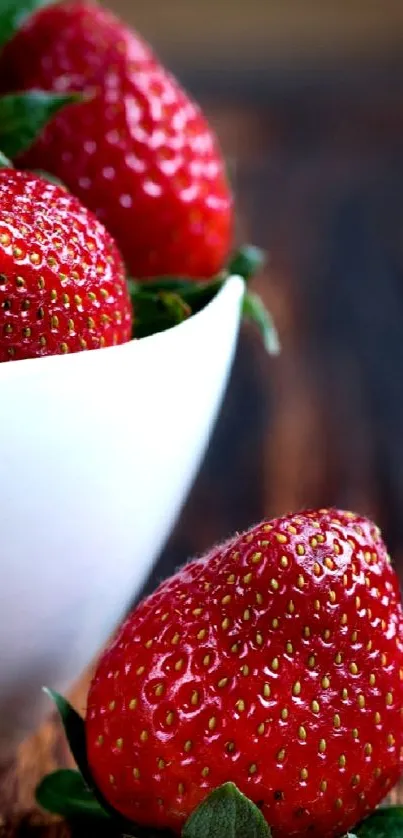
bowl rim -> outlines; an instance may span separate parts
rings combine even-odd
[[[234,274],[225,279],[221,287],[210,301],[200,310],[185,320],[160,332],[140,338],[135,337],[125,343],[115,346],[106,347],[63,355],[59,354],[24,359],[0,363],[0,381],[28,373],[38,373],[38,367],[44,371],[46,363],[48,372],[51,365],[59,365],[58,372],[62,372],[61,365],[76,364],[78,359],[81,366],[85,363],[95,364],[99,363],[99,358],[106,360],[111,358],[112,353],[119,354],[140,351],[140,347],[159,342],[163,344],[170,340],[173,332],[185,334],[186,330],[190,330],[198,323],[209,316],[212,309],[223,304],[223,301],[227,298],[239,304],[244,293],[245,287],[245,279],[239,275]]]

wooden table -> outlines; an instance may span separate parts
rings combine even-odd
[[[73,762],[64,735],[63,730],[57,716],[53,715],[35,734],[21,746],[15,760],[0,774],[0,838],[15,836],[27,836],[49,838],[62,838],[70,834],[67,825],[58,823],[52,823],[52,818],[37,811],[34,800],[35,787],[44,774],[58,767],[73,767]],[[90,676],[90,671],[82,677],[79,685],[72,693],[71,700],[80,712],[84,712],[86,697]]]
[[[265,94],[252,91],[249,101],[232,93],[228,100],[205,99],[229,156],[238,159],[237,180],[241,219],[245,237],[270,248],[271,267],[256,285],[273,310],[281,332],[284,352],[276,362],[267,359],[254,332],[243,333],[231,382],[210,450],[180,521],[148,586],[187,558],[262,517],[305,506],[338,504],[371,514],[381,524],[401,572],[403,568],[403,387],[403,245],[403,162],[403,65],[389,73],[362,71],[301,89],[297,79],[284,86],[269,85]],[[59,725],[51,721],[22,747],[0,781],[1,838],[20,835],[29,838],[61,838],[69,833],[64,825],[45,823],[43,816],[32,811],[34,785],[46,771],[65,764],[68,757]],[[89,675],[83,678],[74,696],[77,707],[84,708]]]

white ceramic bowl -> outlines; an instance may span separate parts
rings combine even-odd
[[[0,365],[0,753],[3,759],[38,722],[47,706],[40,692],[43,683],[60,690],[68,688],[101,647],[140,588],[168,536],[197,471],[219,407],[232,362],[240,318],[243,280],[233,276],[201,312],[171,330],[114,348]]]

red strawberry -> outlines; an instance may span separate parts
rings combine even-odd
[[[62,187],[43,180],[35,175],[3,168],[0,172],[0,362],[90,349],[122,343],[129,340],[131,332],[131,307],[122,260],[111,237],[93,215]]]
[[[379,802],[398,778],[403,764],[403,618],[397,579],[378,529],[369,521],[347,512],[321,510],[301,513],[260,524],[190,564],[165,583],[132,613],[99,665],[90,690],[86,725],[89,762],[97,785],[112,807],[138,823],[179,830],[188,816],[213,788],[230,780],[259,805],[276,838],[303,835],[333,836],[343,833]]]
[[[108,11],[84,0],[73,0],[45,8],[33,15],[2,52],[0,70],[3,91],[37,88],[61,92],[90,90],[93,95],[90,101],[69,107],[54,118],[42,137],[23,159],[23,163],[33,168],[43,168],[55,174],[94,211],[115,237],[133,276],[143,277],[169,274],[194,277],[210,277],[223,267],[230,245],[232,222],[232,201],[216,139],[199,109],[167,71],[160,65],[147,45]]]

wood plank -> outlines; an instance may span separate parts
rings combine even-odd
[[[352,57],[357,61],[367,56],[382,56],[398,51],[403,42],[403,4],[398,0],[329,0],[325,2],[318,0],[249,0],[245,2],[230,0],[168,0],[114,0],[108,4],[134,25],[165,55],[170,57],[177,66],[184,62],[188,65],[240,65],[263,68],[275,64],[285,66],[324,62],[336,59],[347,61]]]

